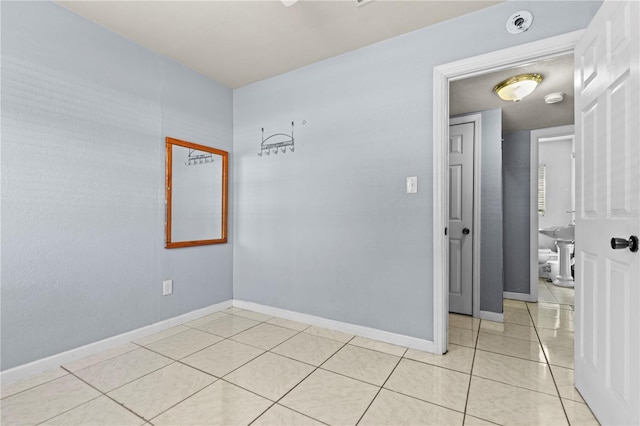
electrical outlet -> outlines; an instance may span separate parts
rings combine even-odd
[[[173,284],[172,280],[167,280],[163,281],[163,296],[169,295],[172,294],[173,290]]]

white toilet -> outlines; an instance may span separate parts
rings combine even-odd
[[[538,249],[538,255],[539,277],[550,280],[556,275],[552,275],[553,273],[558,274],[558,254],[550,249]]]
[[[559,266],[560,261],[558,260],[551,260],[548,262],[549,268],[549,274],[548,278],[553,282],[553,279],[559,275],[560,273],[560,264]]]

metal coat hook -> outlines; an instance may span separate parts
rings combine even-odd
[[[264,128],[262,128],[262,140],[260,150],[257,155],[261,157],[265,154],[270,156],[271,150],[277,156],[279,149],[283,154],[287,152],[287,147],[292,152],[294,152],[294,145],[295,141],[294,134],[294,123],[292,120],[291,125],[292,129],[290,135],[285,133],[276,133],[265,138],[264,133]]]
[[[189,149],[188,158],[184,164],[187,166],[192,166],[202,164],[209,164],[214,162],[213,154],[207,153],[193,149]]]

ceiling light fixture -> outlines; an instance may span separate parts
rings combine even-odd
[[[286,7],[288,7],[296,3],[299,0],[280,0],[282,4]]]
[[[533,92],[539,83],[543,80],[543,76],[540,74],[522,74],[510,78],[501,82],[494,87],[493,90],[500,98],[504,100],[517,102],[529,95]]]

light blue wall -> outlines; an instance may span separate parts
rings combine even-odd
[[[143,49],[49,2],[1,2],[2,38],[2,200],[1,321],[3,370],[233,297],[427,339],[432,338],[432,156],[432,69],[435,65],[583,28],[598,8],[600,2],[512,2],[364,48],[233,92],[226,88]],[[239,184],[231,192],[231,244],[174,250],[163,249],[163,214],[164,139],[167,135],[233,151],[232,171]],[[262,126],[269,133],[287,131],[290,120],[296,121],[296,153],[257,158]],[[504,32],[504,22],[511,13],[526,8],[535,14],[535,25],[523,35],[511,36]],[[405,176],[419,176],[419,194],[404,194]],[[174,279],[175,295],[161,297],[161,280]]]
[[[529,294],[530,290],[530,171],[531,130],[504,133],[503,152],[503,186],[504,202],[503,206],[504,220],[504,291],[511,292]]]
[[[601,3],[513,1],[339,56],[234,91],[234,176],[236,180],[234,268],[234,294],[235,298],[431,340],[433,335],[432,283],[432,68],[448,62],[584,28]],[[257,157],[263,126],[268,134],[287,130],[291,120],[296,121],[296,152],[277,156]],[[529,9],[535,16],[533,28],[517,37],[504,31],[505,21],[514,11]],[[418,176],[418,194],[405,194],[405,177]],[[498,215],[502,206],[494,206]]]
[[[171,250],[164,250],[164,137],[171,136],[232,151],[232,94],[231,90],[129,42],[49,2],[1,2],[2,36],[2,244],[1,322],[3,370],[232,298],[232,244]],[[163,279],[174,279],[174,294],[165,298],[161,293]]]

